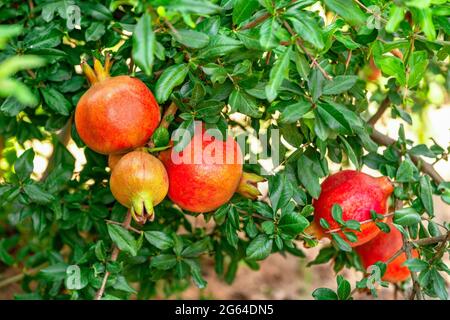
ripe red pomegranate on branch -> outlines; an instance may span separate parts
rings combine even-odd
[[[91,84],[90,88],[83,94],[78,103],[75,114],[75,123],[79,136],[88,147],[101,154],[120,154],[142,146],[148,141],[158,125],[161,117],[159,107],[152,93],[141,80],[123,75],[110,78],[109,71],[112,65],[107,55],[104,67],[96,58],[94,62],[94,71],[86,62],[82,63],[83,70]]]
[[[180,153],[172,149],[162,152],[160,156],[167,170],[169,178],[169,198],[177,205],[186,210],[199,213],[212,211],[229,201],[238,188],[243,172],[243,157],[239,146],[230,136],[224,141],[216,138],[207,131],[203,125],[199,126],[197,125],[193,136],[191,140]]]
[[[359,255],[364,268],[368,268],[372,265],[379,261],[385,263],[401,249],[403,245],[403,237],[399,230],[390,223],[390,232],[386,233],[382,232],[372,240],[354,249]],[[405,281],[410,277],[410,270],[402,264],[408,259],[404,251],[400,255],[387,264],[386,272],[383,274],[382,280],[394,283]],[[418,257],[418,253],[417,250],[412,250],[413,257]]]
[[[341,227],[332,215],[332,209],[333,205],[338,204],[342,209],[342,221],[355,220],[359,222],[370,220],[372,210],[380,214],[386,214],[388,207],[387,201],[394,189],[392,184],[387,177],[382,177],[376,178],[361,172],[352,170],[344,170],[327,177],[321,184],[321,193],[318,199],[313,201],[313,205],[315,210],[314,217],[314,225],[324,237],[330,235],[320,225],[320,219],[325,219],[328,223],[331,229],[337,229]],[[350,242],[340,230],[339,234],[353,247],[361,245],[371,240],[378,235],[380,231],[374,222],[360,224],[361,231],[353,231],[357,237],[357,242]]]

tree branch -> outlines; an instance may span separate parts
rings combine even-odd
[[[376,112],[368,121],[369,125],[374,126],[378,120],[382,117],[384,113],[387,109],[388,108],[390,103],[390,99],[389,98],[385,98],[380,105],[380,106]]]
[[[48,263],[44,263],[32,269],[28,270],[23,270],[23,272],[19,274],[13,276],[0,281],[0,288],[5,287],[11,284],[21,281],[26,276],[33,276],[35,275],[48,265]]]
[[[427,174],[438,184],[439,184],[445,181],[443,177],[438,173],[432,165],[426,162],[420,157],[414,155],[410,155],[411,159],[418,167],[422,172]],[[395,144],[397,141],[386,135],[385,135],[373,128],[372,134],[370,135],[373,141],[380,145],[389,146]]]
[[[444,244],[449,241],[450,230],[449,232],[448,230],[447,234],[439,236],[434,237],[426,238],[421,239],[412,241],[413,243],[418,245],[420,246],[424,246],[433,244],[441,242],[445,243]]]
[[[250,22],[241,28],[241,30],[245,30],[253,28],[257,26],[266,20],[270,17],[271,17],[270,13],[267,12],[254,20]]]
[[[105,291],[107,283],[107,281],[110,275],[110,271],[105,271],[105,273],[101,286],[97,292],[95,296],[95,300],[101,300],[102,297]],[[132,217],[131,212],[132,211],[128,210],[127,215],[124,220],[122,224],[123,227],[127,229],[130,228],[131,221]],[[116,246],[114,245],[110,260],[111,262],[115,262],[117,259],[120,252],[120,249]]]

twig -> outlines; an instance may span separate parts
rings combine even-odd
[[[272,16],[268,12],[264,14],[257,18],[253,21],[247,24],[241,28],[241,30],[245,30],[253,28],[257,26],[266,20],[270,17]]]
[[[110,271],[105,271],[105,273],[101,286],[97,292],[95,296],[95,300],[101,300],[106,288],[107,281],[110,275]],[[125,228],[129,228],[130,226],[131,221],[132,217],[131,212],[129,209],[122,225]],[[117,259],[120,252],[120,249],[114,245],[110,260],[111,262],[115,262]]]
[[[418,167],[421,171],[427,174],[438,184],[439,184],[445,181],[443,177],[438,173],[432,165],[426,162],[420,157],[414,155],[410,155],[411,159]],[[389,146],[395,144],[397,141],[386,135],[385,135],[373,128],[371,136],[372,140],[380,145]]]
[[[447,243],[450,239],[450,232],[447,232],[447,233],[439,246],[437,247],[436,252],[434,256],[431,261],[434,262],[438,259],[440,259],[444,253],[447,246]]]
[[[122,225],[124,224],[116,221],[106,219],[105,222],[108,224],[120,225],[121,226],[128,230],[132,231],[139,234],[141,234],[144,232],[141,230],[139,230],[131,226],[125,227]]]
[[[340,228],[337,228],[333,229],[325,231],[325,233],[333,233],[342,231],[342,229]],[[361,224],[359,225],[364,224],[372,222],[376,222],[372,219],[369,219],[359,222]],[[391,212],[384,215],[382,216],[385,218],[392,216],[396,213],[395,212]]]
[[[423,298],[417,276],[417,273],[413,271],[410,271],[411,277],[413,284],[413,288],[412,293],[409,300],[413,300],[416,295],[418,300],[423,300]],[[412,253],[412,245],[404,234],[402,234],[403,241],[403,245],[402,249],[406,254],[408,260],[413,258]],[[396,198],[395,203],[395,209],[397,210],[402,208],[403,206],[403,201]],[[409,229],[407,226],[406,230],[409,231]]]
[[[168,121],[167,118],[168,118],[175,115],[178,109],[178,107],[173,101],[166,110],[163,115],[162,118],[160,125],[160,127],[166,128],[166,129],[168,128],[171,121]]]
[[[418,245],[420,246],[424,246],[441,242],[445,245],[445,243],[449,241],[450,230],[449,232],[448,230],[447,234],[439,236],[426,238],[421,239],[412,241],[413,243]],[[436,249],[439,250],[439,249],[440,248]]]
[[[39,272],[48,265],[48,263],[44,263],[32,269],[28,270],[24,269],[22,273],[16,275],[5,279],[0,282],[0,288],[5,287],[11,284],[21,281],[26,276],[33,276]]]
[[[396,252],[385,262],[383,262],[387,265],[393,261],[403,253],[404,251],[403,247],[401,248]]]
[[[368,120],[369,125],[374,126],[377,122],[383,115],[389,106],[390,104],[390,100],[389,98],[385,98],[380,105],[378,109],[374,115]]]
[[[33,18],[34,16],[34,12],[33,12],[35,7],[33,2],[32,0],[28,0],[28,3],[30,11],[30,18]]]
[[[324,70],[316,60],[309,52],[303,44],[302,40],[298,37],[297,33],[293,30],[287,21],[283,21],[283,24],[287,30],[292,36],[296,37],[296,43],[305,53],[310,59],[312,62],[312,64],[316,66],[327,80],[331,80],[332,79],[330,75]]]

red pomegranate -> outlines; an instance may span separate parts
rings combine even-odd
[[[365,269],[379,261],[385,263],[397,252],[402,248],[403,244],[402,234],[391,224],[389,233],[380,232],[380,234],[370,241],[362,245],[355,248],[361,259],[362,263]],[[402,264],[407,260],[406,254],[402,253],[387,265],[386,271],[382,278],[385,281],[395,283],[405,281],[410,275],[409,269]],[[415,250],[412,250],[413,257],[418,257],[418,252]]]
[[[137,222],[142,224],[149,220],[154,220],[153,207],[160,203],[165,197],[168,191],[168,177],[164,166],[160,160],[146,152],[142,151],[134,151],[125,155],[116,163],[110,179],[110,185],[111,191],[116,200],[126,207],[130,208],[133,217]]]
[[[200,213],[212,211],[229,201],[237,189],[242,176],[243,159],[239,145],[230,137],[224,141],[217,139],[208,133],[203,126],[197,125],[193,136],[191,140],[181,152],[177,152],[172,149],[162,152],[160,157],[164,164],[167,170],[169,178],[169,198],[177,205],[186,210]]]
[[[92,85],[79,101],[75,113],[75,123],[79,136],[88,147],[101,154],[115,154],[124,153],[138,147],[142,146],[148,141],[160,122],[160,109],[152,93],[141,80],[127,76],[108,77],[110,65],[108,57],[104,69],[96,59],[94,66],[95,72],[91,69],[87,63],[83,63],[83,69]]]
[[[312,202],[315,210],[314,217],[314,224],[324,235],[328,235],[324,229],[319,224],[321,218],[325,219],[330,226],[330,229],[338,229],[339,225],[332,216],[332,208],[334,204],[338,204],[342,209],[342,217],[344,221],[351,220],[355,220],[360,222],[371,219],[371,209],[380,214],[385,214],[388,208],[387,201],[393,190],[393,185],[387,177],[382,177],[376,178],[361,172],[352,170],[345,170],[329,176],[325,179],[321,186],[322,190],[318,199]],[[357,237],[357,242],[346,241],[353,247],[358,246],[371,240],[380,232],[379,228],[373,222],[361,223],[361,231],[353,231]],[[342,237],[346,239],[342,232],[339,232]]]

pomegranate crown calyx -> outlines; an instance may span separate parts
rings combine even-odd
[[[91,85],[100,82],[104,80],[110,76],[110,70],[112,66],[113,62],[112,62],[110,54],[106,52],[105,58],[105,62],[103,66],[100,61],[94,57],[94,69],[92,69],[90,65],[84,60],[81,64],[82,70],[89,81]]]
[[[131,210],[131,214],[134,220],[138,223],[142,225],[146,223],[148,221],[153,221],[154,219],[154,210],[152,201],[150,197],[146,196],[138,196],[132,201]]]
[[[242,177],[239,184],[237,189],[236,192],[244,197],[249,199],[256,200],[261,194],[257,186],[259,182],[264,182],[265,180],[264,178],[258,175],[253,173],[243,172]]]

